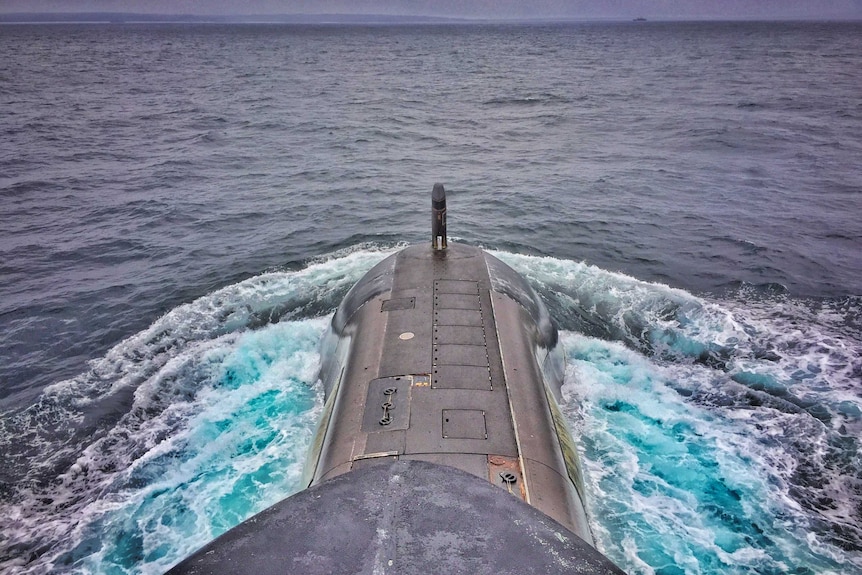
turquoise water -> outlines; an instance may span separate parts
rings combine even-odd
[[[29,441],[34,483],[40,470],[60,469],[60,473],[35,491],[22,489],[17,500],[0,506],[7,519],[2,541],[8,550],[0,565],[3,572],[160,573],[219,534],[299,489],[306,455],[322,406],[322,388],[318,385],[319,343],[332,315],[310,313],[338,300],[363,273],[392,250],[358,246],[294,271],[270,272],[230,286],[172,310],[147,329],[118,344],[81,376],[50,386],[35,407],[6,420],[0,430],[0,439],[8,452],[16,442]],[[89,434],[74,437],[70,430],[90,424]],[[101,422],[88,422],[88,411],[101,410]],[[124,414],[111,421],[111,408]]]
[[[89,503],[82,511],[85,525],[74,548],[57,559],[58,564],[71,564],[77,572],[125,573],[131,568],[154,573],[163,571],[183,556],[255,513],[297,490],[312,431],[322,407],[322,394],[315,382],[318,363],[317,344],[327,321],[323,319],[281,322],[256,331],[216,340],[213,346],[164,369],[162,375],[169,377],[174,369],[195,371],[200,389],[191,405],[180,401],[146,423],[146,434],[160,436],[160,428],[182,419],[174,433],[153,444],[125,469],[109,478],[110,496]],[[130,430],[117,429],[122,436]]]
[[[853,469],[860,454],[852,431],[860,426],[859,399],[853,399],[853,362],[861,344],[841,331],[840,310],[815,309],[787,298],[758,305],[727,299],[709,299],[573,261],[494,252],[529,278],[561,324],[567,363],[563,408],[582,452],[589,518],[600,548],[628,573],[858,573],[862,557],[835,534],[854,534]],[[300,489],[303,464],[322,406],[319,343],[331,317],[331,307],[365,271],[396,248],[359,245],[289,271],[273,271],[233,284],[175,309],[93,362],[88,372],[47,389],[37,408],[4,422],[2,440],[8,447],[24,428],[40,430],[52,405],[52,421],[67,421],[68,429],[88,426],[87,413],[97,404],[106,416],[86,435],[62,441],[44,429],[28,435],[42,469],[62,469],[41,488],[37,482],[0,510],[7,519],[4,545],[11,551],[0,565],[5,572],[159,573],[242,520]],[[785,327],[804,318],[810,332],[794,333]],[[110,421],[108,405],[122,405],[120,418]],[[822,507],[805,506],[806,500],[816,500]]]
[[[859,340],[847,329],[841,308],[823,307],[785,297],[706,298],[573,261],[500,253],[496,254],[530,278],[567,328],[578,327],[583,331],[564,331],[561,338],[568,359],[563,408],[580,442],[588,494],[587,505],[600,548],[629,573],[681,574],[686,573],[850,573],[862,570],[862,556],[848,545],[858,527],[855,471],[860,460],[858,440],[852,430],[859,430],[857,383]]]
[[[671,574],[694,573],[845,573],[847,558],[809,532],[810,524],[806,515],[792,501],[780,469],[775,469],[759,437],[751,435],[750,420],[757,415],[730,409],[724,413],[693,406],[676,390],[676,386],[713,385],[715,376],[706,367],[690,366],[686,368],[655,365],[620,344],[568,333],[564,338],[569,364],[567,409],[582,439],[589,496],[589,508],[602,546],[618,563],[629,566],[632,572]]]

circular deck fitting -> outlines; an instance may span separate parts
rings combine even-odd
[[[405,332],[401,334],[400,333],[399,338],[401,340],[409,340],[414,338],[415,334],[412,332]]]

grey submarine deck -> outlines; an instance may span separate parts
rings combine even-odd
[[[548,403],[548,396],[535,358],[530,315],[515,301],[493,289],[484,251],[453,243],[444,252],[424,246],[413,246],[396,254],[391,289],[366,302],[348,322],[355,326],[349,362],[344,366],[312,485],[349,472],[396,460],[421,461],[451,466],[488,481],[522,499],[588,541],[592,541],[583,506],[567,474]]]

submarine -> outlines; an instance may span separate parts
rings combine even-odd
[[[307,460],[303,482],[306,488],[234,527],[169,570],[169,574],[321,575],[326,574],[484,574],[571,573],[605,575],[624,573],[596,549],[583,502],[583,486],[576,446],[557,404],[565,366],[556,328],[540,298],[519,273],[480,248],[447,242],[445,188],[435,183],[432,192],[432,242],[403,249],[380,262],[351,288],[335,313],[323,342],[320,376],[325,392],[324,410]]]

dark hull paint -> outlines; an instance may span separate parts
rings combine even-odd
[[[214,541],[170,571],[171,575],[286,574],[321,575],[373,574],[424,575],[431,573],[458,575],[511,575],[569,573],[600,575],[618,575],[623,573],[591,546],[542,513],[486,481],[459,470],[418,461],[394,461],[359,469],[305,490],[273,506]]]

